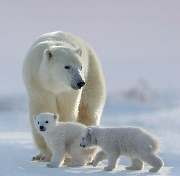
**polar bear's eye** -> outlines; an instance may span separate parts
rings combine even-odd
[[[66,66],[63,68],[67,69],[70,69],[70,66]]]
[[[81,139],[84,140],[84,138]]]
[[[44,122],[47,123],[48,123],[48,121]]]
[[[80,70],[82,70],[82,66],[81,65]]]
[[[39,122],[38,123],[39,125]]]

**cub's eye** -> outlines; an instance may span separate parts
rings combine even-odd
[[[84,140],[84,138],[81,139]]]
[[[81,65],[80,70],[82,70],[82,66]]]
[[[67,69],[70,69],[70,66],[66,66],[63,68]]]
[[[38,123],[39,125],[39,122]]]
[[[48,121],[44,122],[47,123],[48,123]]]

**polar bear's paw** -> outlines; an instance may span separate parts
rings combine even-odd
[[[32,157],[31,160],[32,161],[36,161],[45,162],[49,162],[51,159],[51,153],[49,153],[45,152],[47,153],[42,153],[38,155]]]
[[[77,162],[73,161],[67,164],[68,167],[72,167],[83,166],[86,164],[81,164]]]
[[[109,166],[105,166],[104,169],[106,171],[111,171],[115,168]]]
[[[129,166],[124,168],[127,170],[142,170],[142,167],[133,166]]]
[[[93,159],[92,161],[88,162],[87,165],[93,165],[94,161]]]
[[[149,172],[157,172],[161,169],[159,168],[157,168],[153,167],[154,168],[149,169]]]
[[[31,159],[31,161],[37,161],[41,160],[42,156],[43,155],[36,155],[38,156],[33,156]]]
[[[59,166],[59,164],[57,163],[49,162],[47,165],[47,167],[52,168],[58,168]]]
[[[46,157],[47,156],[43,155],[42,156],[40,159],[40,161],[46,161]]]
[[[94,160],[93,163],[93,167],[96,167],[97,166],[99,162],[96,160]]]

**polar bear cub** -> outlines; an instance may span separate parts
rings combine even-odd
[[[125,156],[131,159],[131,166],[127,167],[126,166],[126,170],[139,170],[143,169],[143,162],[144,162],[154,167],[149,170],[151,172],[158,172],[164,164],[163,163],[162,159],[158,157],[156,153],[158,149],[158,143],[156,139],[149,134],[144,130],[140,128],[136,127],[116,127],[112,128],[108,127],[87,127],[82,134],[82,140],[80,144],[81,147],[88,148],[94,146],[98,146],[102,148],[102,151],[100,151],[96,154],[93,165],[94,167],[98,165],[98,163],[108,158],[108,166],[104,167],[104,170],[109,171],[113,170],[117,166],[118,160],[121,156]]]
[[[58,122],[58,118],[59,118],[58,114],[44,113],[42,113],[38,115],[33,117],[34,119],[35,126],[37,130],[44,138],[49,148],[51,149],[52,155],[51,161],[46,165],[49,167],[58,167],[62,165],[64,160],[65,155],[66,153],[72,157],[72,162],[71,162],[66,165],[73,167],[78,166],[82,166],[89,162],[92,162],[92,160],[94,156],[96,151],[96,147],[91,148],[87,149],[84,149],[80,147],[81,136],[83,131],[83,130],[87,127],[83,125],[78,123],[70,122]]]

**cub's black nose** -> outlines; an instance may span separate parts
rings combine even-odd
[[[84,86],[85,84],[84,80],[83,82],[81,82],[77,83],[78,88],[80,88]]]
[[[80,144],[81,147],[85,148],[85,145],[82,145]]]
[[[39,127],[41,132],[42,131],[44,130],[44,127],[42,126]]]

